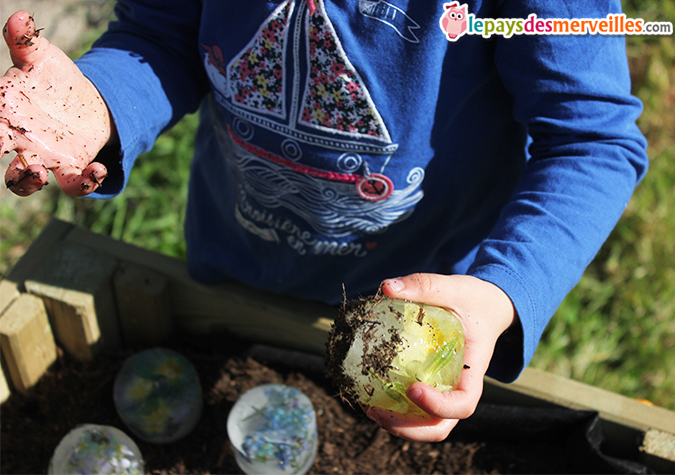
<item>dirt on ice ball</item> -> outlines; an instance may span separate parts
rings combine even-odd
[[[457,315],[446,309],[384,296],[379,294],[346,303],[331,328],[326,345],[326,372],[337,386],[342,397],[350,402],[379,407],[403,414],[426,414],[407,398],[406,389],[417,380],[444,392],[456,389],[463,369],[464,349],[463,325]]]

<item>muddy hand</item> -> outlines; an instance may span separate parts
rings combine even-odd
[[[18,152],[5,174],[5,183],[16,195],[27,196],[47,185],[48,169],[52,171],[59,186],[70,196],[84,196],[96,190],[107,174],[105,165],[92,161],[114,132],[108,109],[95,87],[81,73],[77,67],[64,53],[41,36],[30,13],[19,11],[10,17],[3,30],[3,35],[8,46],[14,66],[0,79],[0,158],[12,151]]]

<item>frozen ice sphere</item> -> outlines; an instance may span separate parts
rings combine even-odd
[[[91,474],[111,474],[141,475],[143,471],[143,460],[139,449],[132,439],[120,430],[110,426],[87,424],[76,427],[64,437],[56,448],[50,463],[48,471],[50,475]]]
[[[114,401],[118,413],[131,432],[146,442],[155,443],[167,443],[176,441],[187,435],[196,425],[201,415],[203,404],[201,387],[198,375],[193,365],[182,355],[172,350],[161,348],[153,348],[135,354],[126,360],[116,378],[114,386]]]
[[[463,366],[465,347],[463,324],[457,315],[449,309],[388,297],[379,293],[369,297],[346,303],[331,328],[327,342],[326,367],[328,374],[339,389],[340,395],[352,403],[378,407],[403,414],[428,417],[426,413],[407,398],[407,387],[416,382],[426,383],[442,392],[455,390],[460,382]]]
[[[242,471],[247,474],[304,474],[311,468],[317,453],[317,428],[316,415],[311,402],[307,396],[297,389],[279,384],[271,384],[259,386],[244,393],[235,404],[228,417],[227,426],[228,435],[233,446],[235,458]]]

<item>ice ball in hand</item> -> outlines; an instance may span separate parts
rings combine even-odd
[[[317,453],[317,428],[316,415],[311,402],[307,396],[299,390],[289,386],[278,384],[270,384],[256,387],[241,395],[229,414],[227,424],[228,435],[233,446],[236,460],[243,472],[247,474],[304,474],[311,468]]]
[[[48,473],[52,475],[93,474],[105,475],[110,474],[141,475],[143,471],[143,462],[141,453],[134,441],[120,430],[110,426],[88,424],[79,426],[68,433],[61,441],[57,447],[50,462]]]
[[[428,384],[442,392],[456,390],[463,369],[464,349],[464,337],[462,323],[454,313],[446,309],[384,296],[379,294],[345,304],[330,330],[327,345],[326,360],[327,372],[338,388],[342,397],[350,402],[379,407],[403,414],[426,415],[423,411],[408,399],[406,391],[411,384],[418,381]]]
[[[201,387],[198,375],[193,365],[181,354],[165,348],[153,348],[135,354],[126,360],[116,378],[114,386],[114,399],[117,412],[132,433],[145,441],[153,443],[167,443],[176,441],[187,435],[196,425],[201,415],[203,404]]]

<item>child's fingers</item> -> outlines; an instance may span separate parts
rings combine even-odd
[[[482,394],[482,378],[474,378],[467,376],[463,373],[461,382],[457,390],[441,392],[423,383],[413,383],[407,390],[407,394],[410,400],[428,414],[436,418],[453,419],[465,419],[471,416],[475,410]]]
[[[49,43],[46,39],[40,36],[39,32],[36,28],[32,17],[27,11],[18,11],[9,18],[3,30],[3,36],[8,46],[13,64],[18,68],[23,70],[30,69],[31,65],[41,58]]]
[[[375,407],[370,407],[367,412],[367,416],[393,435],[404,439],[425,442],[439,442],[447,438],[449,434],[459,421],[456,420],[413,416],[400,414]]]
[[[5,184],[12,192],[19,196],[28,196],[41,189],[47,184],[48,172],[37,155],[34,154],[27,156],[19,152],[7,169],[5,176]]]
[[[385,295],[395,298],[406,299],[414,301],[442,307],[447,306],[448,302],[453,299],[462,298],[461,294],[458,290],[454,279],[450,276],[446,276],[438,274],[417,273],[394,279],[389,279],[383,282],[382,289]]]
[[[63,167],[53,168],[52,171],[57,182],[61,189],[68,195],[74,197],[85,196],[97,190],[107,175],[107,170],[104,165],[98,162],[92,162],[83,170],[73,167]]]
[[[42,159],[38,154],[21,150],[10,164],[5,175],[5,184],[11,191],[19,196],[28,196],[40,190],[48,184],[48,171]],[[99,162],[91,162],[84,170],[74,167],[56,167],[51,169],[58,184],[67,195],[75,197],[85,196],[98,189],[107,175],[107,168]]]

